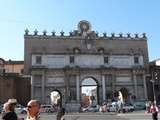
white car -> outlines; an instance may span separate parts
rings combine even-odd
[[[101,106],[98,105],[94,106],[89,106],[85,108],[82,109],[83,112],[98,112],[100,107]]]
[[[19,104],[18,103],[15,107],[15,112],[18,114],[26,114],[27,112],[26,108],[23,106]]]
[[[113,103],[107,105],[107,111],[110,112],[116,112],[117,110],[117,102],[113,102]]]
[[[52,105],[41,105],[40,112],[43,113],[51,113],[55,112],[55,111]]]
[[[123,107],[123,112],[133,112],[134,110],[134,106],[131,104],[124,104]]]
[[[119,109],[118,108],[117,102],[114,102],[108,105],[107,106],[107,111],[110,112],[115,112]],[[124,104],[122,109],[123,111],[121,112],[133,112],[134,110],[134,106],[131,104]]]

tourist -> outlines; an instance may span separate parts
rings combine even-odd
[[[158,108],[154,102],[152,102],[150,109],[151,114],[152,112],[152,119],[154,120],[158,120],[158,110],[159,112]]]
[[[2,120],[17,120],[18,118],[15,112],[14,113],[14,108],[13,104],[12,104],[8,102],[6,102],[3,107],[4,111],[4,114],[2,116]]]
[[[60,108],[57,114],[57,120],[65,120],[64,116],[65,114],[65,108],[61,107],[63,108]]]
[[[27,105],[27,119],[25,120],[42,120],[42,118],[40,118],[39,109],[40,111],[40,105],[39,101],[35,100],[30,100]]]

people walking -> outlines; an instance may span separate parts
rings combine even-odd
[[[57,120],[65,120],[64,116],[65,114],[65,107],[64,109],[63,107],[59,109],[57,115]]]
[[[40,118],[40,114],[39,113],[40,109],[40,105],[39,101],[35,100],[30,100],[27,105],[27,119],[25,120],[42,120],[42,118]]]
[[[13,104],[12,104],[8,102],[5,103],[3,108],[5,112],[4,113],[2,116],[2,120],[17,120],[18,118],[15,112],[14,113],[14,108]]]
[[[152,114],[152,119],[154,120],[158,120],[158,110],[159,112],[158,108],[154,102],[151,104],[150,111]]]

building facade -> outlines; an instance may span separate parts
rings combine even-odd
[[[29,34],[28,30],[25,31],[24,39],[25,39],[24,67],[25,74],[31,75],[31,97],[40,100],[44,104],[51,104],[50,95],[52,91],[56,91],[60,94],[61,98],[61,104],[67,106],[72,106],[71,110],[72,109],[78,109],[79,106],[82,106],[83,102],[87,100],[89,95],[90,94],[90,99],[94,99],[96,104],[100,104],[104,101],[109,101],[114,100],[116,91],[121,91],[124,97],[125,101],[133,99],[147,99],[146,78],[148,62],[148,56],[147,39],[145,34],[140,35],[139,37],[137,33],[133,38],[129,33],[124,36],[121,32],[118,36],[113,33],[109,36],[105,33],[101,36],[96,32],[91,29],[91,24],[87,21],[83,20],[78,23],[78,29],[70,32],[68,36],[64,35],[63,31],[57,36],[53,30],[52,35],[48,35],[45,30],[42,35],[38,35],[38,31],[36,29],[33,34]],[[85,93],[84,95],[83,91],[87,91],[91,88],[88,87],[92,87],[91,93]]]
[[[2,76],[3,75],[5,70],[4,71],[5,60],[1,58],[0,59],[0,76]]]
[[[5,68],[5,73],[16,73],[20,75],[23,75],[24,67],[24,61],[19,61],[7,60],[9,61],[5,61],[4,70]]]
[[[160,102],[160,59],[157,59],[149,63],[149,72],[150,74],[147,78],[148,96],[150,97],[148,97],[150,101],[155,101],[159,106]]]
[[[24,105],[28,104],[27,103],[30,99],[30,78],[23,75],[24,63],[24,61],[12,61],[14,60],[5,61],[4,59],[0,58],[0,97],[0,103],[5,103],[9,98],[13,98],[17,99],[18,103]],[[25,93],[25,97],[24,95]]]

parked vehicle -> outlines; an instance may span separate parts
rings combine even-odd
[[[0,113],[2,113],[3,107],[3,105],[0,105]]]
[[[51,113],[55,112],[55,111],[52,105],[41,105],[40,112],[43,113]]]
[[[107,105],[107,111],[110,112],[117,112],[118,108],[117,102],[112,102],[112,103]],[[125,103],[127,104],[124,104],[122,109],[123,111],[121,112],[133,112],[134,110],[134,106],[131,104]]]
[[[99,110],[100,106],[98,105],[94,106],[89,106],[85,108],[82,108],[82,111],[85,112],[99,112]]]
[[[131,104],[127,103],[123,105],[123,112],[133,112],[134,110],[134,106]]]
[[[136,110],[145,110],[146,108],[146,102],[144,101],[136,101],[136,103],[135,101],[133,105],[135,109]]]
[[[15,108],[15,112],[18,114],[26,114],[27,112],[26,108],[20,104],[16,104]]]
[[[107,104],[107,111],[110,112],[116,112],[117,110],[117,106],[118,108],[117,103],[118,102],[114,102]]]

